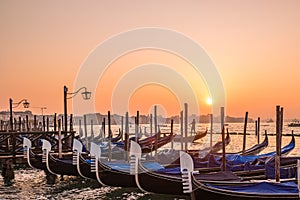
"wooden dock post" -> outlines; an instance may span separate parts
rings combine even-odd
[[[126,112],[125,119],[125,142],[124,140],[125,144],[124,147],[125,159],[126,161],[130,160],[128,159],[129,151],[129,116],[128,112]]]
[[[124,129],[124,116],[122,116],[121,119],[121,130],[122,136],[121,140],[123,141],[123,139],[124,135],[123,137]]]
[[[185,151],[187,151],[188,147],[188,104],[186,103],[184,103],[184,125],[185,141]]]
[[[135,123],[136,127],[136,131],[135,129],[136,133],[135,131],[136,136],[135,134],[136,140],[137,143],[139,140],[138,136],[139,130],[139,111],[137,111],[136,120],[136,125]]]
[[[154,108],[154,127],[156,136],[155,147],[155,160],[158,161],[158,155],[157,151],[158,143],[159,135],[161,134],[158,134],[158,128],[157,113],[157,105],[155,105]]]
[[[73,131],[73,114],[70,114],[70,131]]]
[[[213,141],[212,137],[213,131],[213,114],[210,114],[210,148],[212,151]]]
[[[59,157],[61,160],[62,156],[62,141],[61,126],[61,122],[59,118],[58,123],[58,145]]]
[[[150,128],[150,136],[152,136],[153,132],[153,116],[154,115],[150,114],[150,120],[149,118]]]
[[[245,113],[244,125],[243,140],[243,147],[242,151],[244,152],[246,148],[246,136],[247,126],[248,116],[248,112]]]
[[[46,124],[46,129],[48,133],[49,131],[49,117],[47,115]]]
[[[58,114],[54,113],[54,120],[53,118],[54,126],[54,131],[58,130],[57,129],[57,115]]]
[[[225,137],[225,129],[223,125],[222,132],[222,171],[226,171],[226,152]]]
[[[36,117],[38,116],[34,115],[34,131],[37,131],[37,121]]]
[[[282,110],[278,104],[276,107],[276,148],[275,165],[275,172],[276,182],[280,182],[280,166],[281,148],[281,126],[282,118],[281,120],[282,115],[281,111],[283,111],[283,108]]]
[[[183,129],[184,131],[183,122],[183,111],[181,111],[180,114],[180,128],[181,142],[181,151],[183,151],[184,146],[183,145],[183,141],[184,143],[183,139],[184,135],[183,137],[184,132]]]
[[[154,128],[155,134],[158,133],[158,129],[157,124],[158,126],[157,115],[157,107],[155,104],[154,109]]]
[[[18,122],[19,126],[18,129],[19,127],[19,132],[23,131],[22,130],[22,121],[20,115],[18,119],[19,119],[19,124]]]
[[[30,131],[29,122],[28,115],[26,115],[26,129],[28,133]]]
[[[170,134],[173,135],[173,118],[171,121],[171,130]],[[171,149],[173,149],[174,145],[174,139],[172,139],[171,142]]]
[[[109,148],[109,160],[110,162],[112,158],[112,154],[111,141],[112,137],[111,126],[111,120],[110,111],[108,111],[108,136],[109,140],[108,138]]]
[[[15,117],[14,120],[14,129],[12,130],[16,131],[17,129],[17,121]]]
[[[220,112],[221,120],[220,118],[221,124],[221,133],[224,126],[225,112],[224,107],[222,107],[220,108]]]
[[[46,131],[46,127],[45,116],[42,116],[42,131],[45,132]]]
[[[85,143],[87,150],[88,148],[88,143],[87,128],[87,118],[85,114],[84,116],[84,130],[85,134],[84,132],[85,136]]]
[[[10,159],[3,159],[2,162],[2,170],[1,174],[2,176],[4,181],[4,185],[8,186],[12,185],[12,181],[15,177],[13,166],[12,160]]]
[[[91,129],[91,138],[92,142],[94,139],[94,135],[93,124],[93,120],[91,120],[90,124],[91,122],[91,127],[90,125]]]
[[[257,120],[257,144],[261,143],[260,142],[260,117],[258,117]]]
[[[11,133],[12,143],[12,149],[13,163],[16,163],[16,132],[12,132],[14,133]]]
[[[82,138],[83,136],[83,134],[81,124],[81,119],[79,119],[79,137]]]
[[[150,115],[149,121],[150,125],[150,137],[152,137],[153,133],[153,116],[151,113]],[[153,156],[152,150],[150,153],[151,157]]]
[[[104,117],[103,119],[103,135],[104,139],[103,137],[104,140],[106,136],[106,121]]]

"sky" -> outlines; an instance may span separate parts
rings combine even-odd
[[[132,30],[153,27],[164,30],[170,30],[190,38],[202,48],[214,64],[221,78],[226,96],[226,116],[243,116],[247,110],[250,117],[275,118],[275,105],[283,106],[285,118],[300,118],[300,84],[298,80],[300,67],[300,1],[296,0],[279,1],[275,0],[215,1],[82,1],[75,0],[57,1],[29,1],[1,0],[0,5],[0,53],[1,85],[0,110],[9,110],[9,98],[12,98],[15,103],[25,98],[30,102],[30,110],[36,114],[41,114],[39,107],[46,107],[44,114],[63,113],[63,85],[68,86],[70,93],[82,87],[76,83],[83,67],[97,49],[104,46],[102,44],[118,35]],[[179,56],[159,49],[141,49],[119,55],[106,66],[105,70],[98,78],[92,94],[93,111],[104,113],[111,109],[114,113],[128,111],[133,115],[138,109],[143,114],[151,112],[154,104],[168,116],[179,114],[185,101],[191,101],[188,113],[205,114],[210,113],[213,105],[206,105],[206,100],[211,94],[205,78],[197,73],[190,62]],[[73,98],[68,100],[68,112],[75,112],[78,105],[83,107],[78,113],[90,112],[90,109],[84,110],[84,102],[78,94]],[[182,45],[182,49],[187,49],[186,44],[174,41],[175,45]],[[104,60],[106,55],[94,55],[100,60]],[[167,79],[167,85],[157,79]],[[155,36],[147,35],[150,42]],[[125,44],[119,43],[114,48],[118,48]],[[24,110],[21,105],[15,110]],[[138,82],[138,77],[146,82]],[[89,80],[88,75],[85,80]]]

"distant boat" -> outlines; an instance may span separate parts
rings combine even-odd
[[[273,123],[275,121],[271,118],[266,121],[268,123]]]
[[[299,120],[295,120],[287,125],[289,126],[287,127],[300,127],[300,123]]]

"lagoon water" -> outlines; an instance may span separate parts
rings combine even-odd
[[[44,172],[40,170],[27,168],[16,169],[14,184],[11,186],[4,186],[2,177],[0,175],[0,200],[5,199],[55,199],[142,199],[184,199],[183,197],[179,197],[166,195],[146,194],[137,189],[125,188],[101,187],[96,181],[83,179],[78,177],[70,177],[64,176],[63,180],[59,180],[53,185],[47,185]],[[231,142],[226,148],[226,152],[233,152],[241,150],[242,146],[243,136],[233,134],[231,137]],[[247,127],[247,132],[251,134],[247,136],[247,148],[257,143],[257,139],[254,133],[255,129],[254,128],[255,124],[251,123]],[[268,133],[275,133],[275,123],[261,123],[261,142],[264,138],[263,134],[266,129]],[[190,144],[188,148],[199,149],[209,145],[209,134],[205,138],[201,139],[195,144]],[[234,132],[243,133],[243,123],[233,123],[226,126],[230,132]],[[270,152],[275,150],[275,136],[269,136],[269,145],[262,153]],[[296,135],[300,134],[300,127],[289,127],[285,124],[283,131],[284,134],[291,133],[292,129]],[[296,147],[289,155],[292,156],[300,155],[300,146],[297,145],[300,141],[300,137],[296,137]],[[203,131],[207,128],[209,128],[209,124],[198,124],[196,129]],[[283,136],[282,145],[283,146],[290,142],[291,136]],[[213,138],[214,142],[220,140],[220,134],[216,134]],[[94,132],[96,136],[100,127],[94,126]],[[174,132],[178,134],[179,126],[175,125],[174,128]],[[180,149],[180,143],[174,143],[175,148]],[[168,131],[169,127],[162,127],[162,132]],[[118,129],[118,127],[113,126],[115,134]],[[216,123],[214,129],[217,130],[219,125]],[[163,148],[171,147],[168,145]],[[187,196],[186,199],[190,199]]]

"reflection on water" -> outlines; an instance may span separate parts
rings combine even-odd
[[[142,199],[184,199],[180,197],[165,195],[144,194],[137,189],[125,188],[101,187],[96,181],[90,180],[85,180],[81,178],[64,176],[63,180],[59,180],[53,185],[46,184],[46,180],[44,172],[40,170],[30,169],[19,169],[15,171],[15,178],[13,186],[3,186],[3,179],[0,175],[0,199],[69,199]],[[240,151],[242,147],[243,135],[231,135],[231,142],[226,148],[226,152],[233,152]],[[248,148],[257,143],[257,138],[254,134],[254,124],[248,124],[250,135],[247,135],[247,141],[246,146]],[[201,139],[194,144],[190,145],[190,148],[199,149],[209,145],[209,133],[205,138]],[[227,127],[230,132],[236,132],[243,133],[243,124],[229,124]],[[271,151],[275,151],[275,136],[269,136],[269,145],[262,153],[266,153]],[[294,156],[299,155],[300,151],[300,147],[297,145],[300,141],[300,137],[296,137],[296,147],[289,155]],[[261,127],[261,133],[263,133],[265,128],[270,133],[274,133],[275,127],[273,124],[267,125]],[[291,136],[283,136],[282,147],[290,142]],[[203,131],[209,126],[207,125],[198,125],[198,129]],[[284,126],[284,133],[291,133],[291,128]],[[218,134],[214,137],[214,141],[220,140],[220,135]],[[294,128],[296,134],[300,134],[300,128]],[[175,142],[174,147],[180,149],[180,144]],[[261,136],[261,142],[265,136]],[[165,148],[171,147],[168,144]]]
[[[63,180],[58,180],[55,184],[51,185],[47,185],[45,176],[44,172],[40,170],[30,169],[15,170],[15,180],[13,186],[4,186],[2,176],[0,179],[1,184],[0,187],[0,199],[25,199],[23,200],[32,199],[38,199],[40,200],[47,199],[89,199],[139,199],[143,200],[150,199],[176,199],[176,196],[164,195],[155,195],[145,194],[141,192],[137,189],[131,188],[122,188],[104,187],[100,187],[100,185],[97,181],[93,180],[85,180],[81,178],[77,177],[71,177],[65,176]]]

